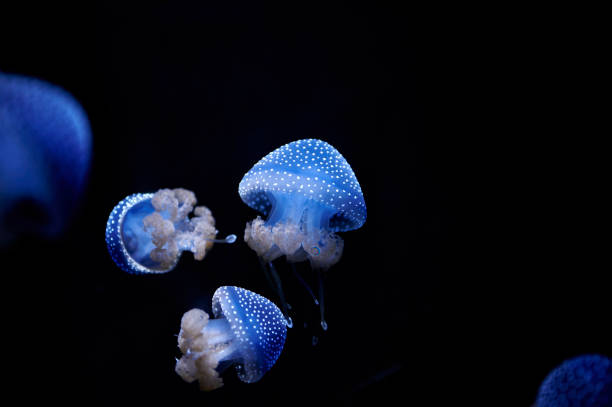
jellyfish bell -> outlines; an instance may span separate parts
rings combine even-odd
[[[247,244],[258,254],[265,272],[270,273],[285,313],[289,307],[285,303],[280,281],[271,261],[283,256],[291,263],[308,260],[317,273],[319,281],[319,301],[313,296],[311,288],[304,284],[321,311],[321,327],[328,329],[323,317],[323,288],[321,272],[328,269],[340,260],[344,247],[344,240],[336,234],[360,228],[366,220],[367,212],[362,190],[353,170],[340,152],[326,142],[315,139],[305,139],[289,143],[276,149],[257,162],[244,176],[239,185],[239,195],[247,205],[261,213],[266,219],[258,217],[246,225],[244,237]]]
[[[269,262],[283,255],[291,262],[309,260],[314,268],[327,269],[339,261],[343,251],[343,240],[335,233],[359,229],[366,221],[367,211],[361,188],[351,167],[345,159],[334,147],[323,141],[315,139],[304,139],[284,145],[265,156],[246,173],[239,185],[239,193],[244,203],[268,217],[265,221],[260,217],[247,224],[245,231],[245,241],[260,257]]]
[[[23,234],[52,238],[61,234],[69,223],[82,197],[90,164],[92,137],[87,115],[75,98],[63,89],[44,81],[24,76],[0,72],[0,245],[7,244]]]
[[[551,371],[542,383],[539,389],[535,407],[558,407],[562,406],[577,407],[604,407],[612,405],[612,360],[602,355],[592,354],[594,355],[582,355],[565,361],[559,366]]]
[[[235,235],[230,235],[221,240],[216,239],[215,221],[210,210],[204,206],[195,206],[197,201],[194,192],[184,189],[162,189],[155,193],[139,193],[130,195],[118,203],[112,211],[107,221],[106,234],[107,247],[112,258],[119,268],[131,274],[157,274],[169,272],[175,267],[183,251],[192,251],[196,260],[202,260],[215,243],[233,243],[236,239]],[[189,216],[193,211],[193,217]]]
[[[244,382],[251,383],[259,381],[270,368],[274,365],[283,349],[286,337],[286,321],[277,306],[263,296],[242,288],[233,286],[222,286],[215,291],[212,301],[212,309],[215,319],[210,319],[207,313],[199,309],[192,309],[184,314],[181,321],[181,327],[178,337],[178,345],[183,355],[176,363],[175,371],[184,380],[190,383],[197,380],[202,391],[211,391],[224,385],[220,374],[231,365],[235,365],[239,379]]]

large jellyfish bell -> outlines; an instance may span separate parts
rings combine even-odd
[[[265,156],[246,173],[239,185],[239,194],[244,202],[267,217],[265,221],[258,217],[247,225],[245,231],[245,241],[258,255],[264,264],[269,267],[275,281],[279,281],[271,261],[284,255],[289,263],[309,260],[313,269],[320,273],[339,261],[343,251],[344,241],[335,233],[358,229],[365,223],[367,211],[361,188],[351,167],[342,155],[328,143],[315,139],[303,139],[284,145]],[[278,282],[277,288],[283,304],[282,290]],[[320,283],[320,302],[322,312],[322,287]],[[327,326],[322,318],[322,326]]]
[[[196,260],[202,260],[214,243],[234,243],[236,235],[229,235],[223,240],[216,239],[215,221],[210,210],[204,206],[195,206],[197,201],[194,192],[180,188],[176,189],[162,189],[155,193],[139,193],[130,195],[117,204],[108,218],[106,230],[106,242],[110,255],[119,268],[131,274],[157,274],[171,271],[176,265],[183,251],[192,251]],[[194,216],[190,217],[192,210]]]
[[[233,286],[222,286],[215,291],[212,301],[212,309],[215,319],[210,319],[207,313],[199,309],[193,309],[183,314],[178,340],[178,345],[183,355],[177,360],[175,371],[184,380],[190,383],[198,380],[201,391],[209,391],[224,386],[220,375],[228,366],[235,365],[240,380],[247,383],[257,382],[275,363],[283,349],[286,337],[286,321],[277,306],[264,297],[248,290]]]
[[[35,235],[53,239],[63,233],[73,216],[81,200],[86,184],[90,161],[92,138],[89,122],[85,111],[75,98],[63,89],[44,81],[24,76],[0,72],[0,246],[6,245],[23,235]]]

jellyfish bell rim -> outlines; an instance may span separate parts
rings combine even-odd
[[[329,224],[324,228],[334,232],[346,232],[359,229],[364,225],[367,217],[365,210],[364,211],[364,217],[363,217],[356,221],[344,216],[343,212],[316,199],[305,197],[306,206],[312,206],[309,202],[313,203],[320,208],[320,212],[331,214],[329,217]],[[253,191],[241,197],[244,203],[245,203],[251,208],[269,218],[275,207],[279,202],[286,200],[287,199],[279,199],[279,195],[289,194],[285,192],[278,192],[263,190]],[[264,196],[269,204],[269,210],[263,211],[249,203],[248,196],[260,194],[260,196]],[[333,227],[334,223],[345,223],[349,225],[345,227]],[[341,219],[341,222],[337,222],[336,219]]]
[[[311,201],[320,207],[322,211],[330,213],[330,224],[328,229],[335,232],[344,232],[358,229],[363,226],[367,218],[367,209],[361,186],[351,166],[341,153],[330,144],[323,140],[312,138],[308,139],[299,139],[282,145],[272,151],[256,162],[244,175],[239,184],[238,191],[243,202],[253,209],[268,217],[278,200],[278,194],[299,194],[306,202]],[[290,150],[302,143],[310,144],[311,142],[329,149],[329,154],[340,159],[350,172],[346,179],[355,183],[354,191],[344,191],[348,196],[355,195],[355,204],[356,216],[352,217],[347,215],[342,207],[349,201],[345,198],[338,198],[340,203],[336,206],[326,203],[326,198],[334,194],[327,189],[320,192],[321,197],[314,193],[310,195],[303,192],[299,189],[287,191],[277,191],[273,188],[266,186],[258,172],[265,166],[266,160],[273,159],[275,154],[279,154],[284,149]],[[290,178],[294,176],[299,179],[301,177],[326,178],[333,179],[313,170],[309,171],[299,168],[298,170],[283,168],[283,177],[275,181],[281,181],[285,175]],[[341,220],[335,222],[340,226],[332,226],[332,220],[337,218]],[[338,186],[330,182],[336,190]],[[269,171],[265,168],[264,172]]]
[[[178,263],[180,256],[177,256],[172,265],[167,268],[157,269],[146,267],[133,258],[126,247],[122,236],[124,220],[128,212],[137,205],[152,199],[155,193],[136,193],[127,196],[123,199],[114,207],[109,216],[106,229],[106,241],[108,250],[113,260],[118,267],[129,274],[164,274],[173,270]]]

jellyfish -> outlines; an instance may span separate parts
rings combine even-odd
[[[90,161],[92,140],[90,126],[85,112],[76,99],[63,89],[44,81],[24,76],[0,72],[0,246],[9,244],[21,235],[33,235],[49,238],[57,237],[65,230],[80,201],[86,182]]]
[[[593,354],[579,356],[565,361],[548,375],[540,386],[535,407],[608,407],[612,405],[612,360],[604,356]]]
[[[257,382],[275,364],[283,348],[286,337],[286,320],[277,306],[266,298],[243,288],[232,286],[221,286],[215,292],[212,299],[212,309],[215,319],[209,319],[209,315],[201,309],[192,309],[184,314],[181,321],[181,327],[178,337],[178,346],[183,356],[177,360],[175,371],[185,381],[191,383],[197,380],[202,391],[211,391],[224,385],[220,375],[230,366],[234,365],[240,380],[247,383]]]
[[[224,239],[216,239],[215,221],[210,210],[204,206],[195,206],[197,201],[194,192],[184,189],[162,189],[154,193],[138,193],[130,195],[118,203],[112,211],[108,219],[106,229],[106,242],[110,255],[119,268],[131,274],[157,274],[169,272],[176,266],[182,252],[187,250],[193,252],[195,260],[202,260],[215,243],[233,243],[236,239],[236,235],[229,235]],[[193,210],[193,217],[189,216]]]
[[[327,330],[327,324],[324,318],[324,302],[322,273],[340,260],[344,246],[343,239],[335,233],[358,229],[364,224],[367,212],[362,190],[351,167],[342,155],[328,143],[315,139],[303,139],[281,146],[261,159],[244,176],[239,185],[240,198],[248,205],[265,216],[265,221],[259,216],[246,225],[244,239],[260,258],[263,267],[277,293],[286,316],[289,307],[285,300],[279,277],[272,262],[283,255],[291,265],[295,275],[308,291],[319,308],[322,329]],[[318,299],[293,267],[293,263],[309,260],[318,277],[319,294]]]

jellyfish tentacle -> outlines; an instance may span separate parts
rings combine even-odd
[[[324,278],[322,269],[318,268],[314,271],[316,271],[318,281],[319,295],[320,322],[323,330],[325,331],[328,329],[328,325],[325,320],[324,311],[325,307],[324,300]]]
[[[259,263],[266,279],[269,285],[277,296],[279,296],[279,294],[276,285],[273,280],[268,269],[267,264],[261,257],[258,257]]]
[[[285,301],[284,292],[282,291],[282,287],[280,283],[280,279],[276,273],[273,278],[272,272],[269,268],[269,263],[266,263],[262,257],[258,257],[259,262],[260,266],[269,285],[279,299],[281,303],[282,312],[287,322],[288,327],[291,328],[293,324],[292,320],[288,314],[288,310],[292,307]]]
[[[293,262],[289,262],[292,271],[294,275],[297,279],[307,291],[311,297],[313,301],[316,306],[319,306],[319,302],[309,285],[304,280],[296,269],[295,265]]]
[[[271,260],[268,265],[272,278],[277,288],[277,291],[281,305],[282,310],[287,320],[287,325],[290,329],[293,325],[292,320],[287,311],[292,308],[286,301],[280,278]]]
[[[215,243],[226,243],[230,244],[235,242],[237,238],[235,234],[231,234],[222,239],[204,239],[207,241]]]

